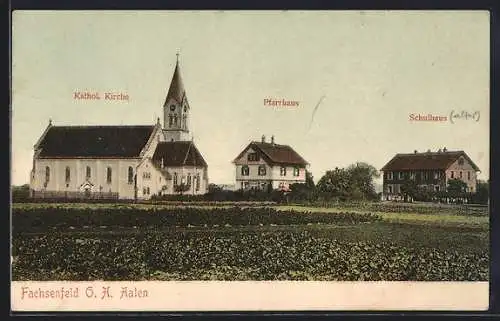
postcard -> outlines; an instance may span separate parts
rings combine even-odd
[[[110,311],[316,311],[488,310],[490,261],[489,244],[489,143],[490,17],[485,11],[21,11],[12,14],[12,62],[11,151],[12,159],[11,308],[13,312]]]

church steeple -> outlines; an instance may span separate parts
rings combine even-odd
[[[164,110],[164,130],[167,141],[182,141],[189,140],[189,133],[188,122],[190,106],[189,105],[186,94],[180,71],[179,60],[179,54],[177,53],[176,64],[167,95],[163,106]]]

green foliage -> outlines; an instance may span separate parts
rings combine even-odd
[[[157,228],[183,226],[222,226],[229,225],[233,226],[264,225],[274,224],[281,225],[302,225],[315,223],[330,224],[353,224],[365,222],[372,222],[380,220],[379,216],[368,213],[332,213],[328,214],[311,212],[281,211],[271,208],[211,208],[207,209],[191,208],[163,208],[159,209],[154,207],[140,209],[132,207],[120,207],[116,208],[96,208],[91,210],[84,208],[13,208],[12,220],[13,232],[18,233],[33,231],[42,231],[65,230],[71,227],[76,228],[98,228],[102,226],[113,227]]]
[[[453,197],[463,197],[465,194],[467,190],[467,184],[461,180],[455,178],[448,181],[447,191],[450,196]]]
[[[23,184],[25,185],[17,186],[12,186],[12,201],[15,202],[19,202],[28,200],[30,196],[30,188],[28,184]]]
[[[374,179],[379,177],[380,175],[376,168],[366,163],[358,162],[345,168],[337,168],[327,171],[323,177],[319,181],[317,185],[319,198],[324,200],[335,199],[342,201],[351,200],[374,200],[378,198],[374,185]]]
[[[74,281],[93,280],[310,280],[357,281],[488,281],[489,259],[487,250],[472,252],[424,247],[401,246],[391,242],[349,241],[318,237],[306,231],[264,232],[255,231],[244,233],[198,233],[182,232],[162,233],[146,232],[134,234],[100,236],[52,233],[40,236],[24,235],[13,239],[13,259],[12,280],[70,280]]]

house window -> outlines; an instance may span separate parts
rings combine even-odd
[[[471,180],[471,172],[469,172],[471,171],[467,172],[468,180]]]
[[[70,168],[68,167],[66,167],[65,172],[65,180],[66,182],[70,182]]]
[[[300,170],[298,167],[295,167],[293,172],[293,176],[299,176]]]
[[[107,167],[107,183],[111,183],[112,181],[112,171],[111,167]]]
[[[45,182],[49,182],[50,180],[50,168],[47,166],[45,169]]]
[[[462,171],[460,171],[459,174],[459,178],[462,179]]]
[[[178,185],[178,177],[177,173],[174,173],[173,182],[174,186]]]
[[[241,175],[244,176],[248,176],[249,174],[249,167],[247,165],[243,165],[245,166],[242,166],[241,171]]]
[[[424,179],[423,177],[424,181],[427,181],[429,178],[428,172],[424,172],[423,175]]]
[[[399,178],[400,180],[404,179],[404,173],[403,172],[399,172]]]
[[[286,176],[286,167],[282,166],[280,169],[280,176]]]
[[[440,172],[436,171],[434,173],[434,179],[438,179],[439,177],[439,173]]]
[[[196,191],[199,191],[200,189],[200,176],[198,173],[196,176]]]
[[[133,169],[130,165],[128,168],[128,183],[131,184],[133,183],[133,175],[134,177]]]
[[[249,153],[247,158],[249,162],[250,161],[259,161],[259,155],[256,153]]]
[[[393,178],[393,172],[387,172],[387,178],[388,180],[392,180]]]
[[[86,168],[86,178],[89,179],[91,178],[91,169],[88,165]]]
[[[454,171],[451,171],[451,178],[454,178]]]
[[[190,186],[191,186],[191,178],[192,180],[191,174],[188,174],[187,179],[187,185]]]
[[[264,165],[260,165],[258,169],[258,172],[260,176],[265,176],[266,174],[266,166]]]

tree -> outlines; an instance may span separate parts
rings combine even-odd
[[[420,190],[415,180],[409,179],[407,179],[402,183],[401,188],[401,192],[403,195],[405,201],[418,200],[418,198]]]
[[[448,181],[447,193],[448,192],[450,196],[451,197],[458,197],[463,196],[466,192],[467,188],[467,184],[461,180],[457,179],[452,179]]]
[[[357,162],[357,163],[350,165],[347,169],[350,179],[352,197],[356,199],[363,198],[373,199],[377,198],[377,194],[375,190],[374,179],[379,178],[381,173],[373,166],[363,162]]]
[[[489,182],[478,180],[477,182],[476,189],[476,193],[472,195],[472,200],[474,203],[483,204],[488,204],[489,198]]]
[[[328,199],[333,197],[336,198],[345,199],[349,197],[350,193],[350,188],[351,184],[349,172],[345,169],[340,169],[337,167],[333,170],[328,170],[322,178],[318,182],[317,187],[318,191],[324,198]]]
[[[190,186],[184,183],[179,184],[181,185],[176,185],[174,189],[175,191],[176,192],[181,194],[182,196],[182,194],[190,189]]]

